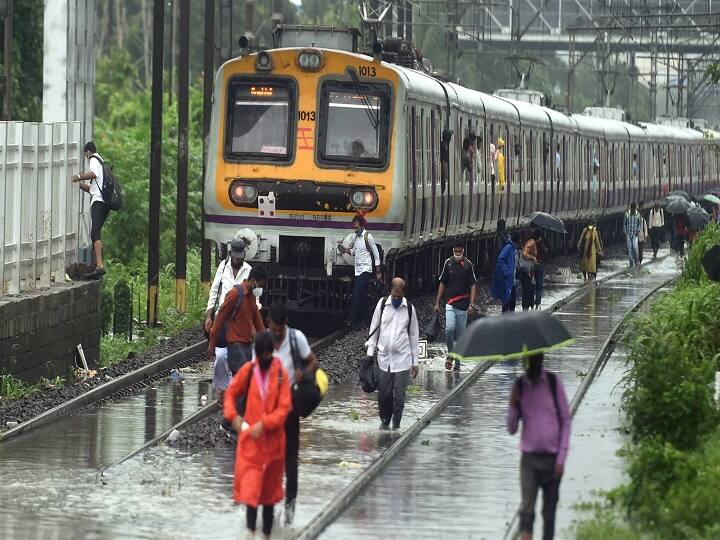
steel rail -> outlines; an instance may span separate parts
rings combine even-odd
[[[132,458],[150,448],[166,440],[173,431],[183,429],[220,411],[221,407],[217,401],[213,400],[212,402],[205,405],[190,415],[147,442],[140,447],[101,469],[100,475],[110,468],[120,464]],[[347,334],[348,330],[343,328],[309,344],[311,348],[315,352],[320,352],[342,337]]]
[[[403,433],[401,437],[354,479],[327,504],[306,526],[301,529],[295,538],[299,540],[311,540],[316,538],[332,523],[339,517],[356,498],[392,460],[396,456],[435,418],[440,414],[451,401],[461,393],[491,366],[493,362],[487,361],[479,364],[458,384],[454,387],[410,427]],[[626,273],[628,269],[622,269],[600,279],[585,284],[565,297],[548,306],[544,311],[553,312],[586,292],[590,289]],[[645,264],[652,264],[663,259],[663,258],[652,260]]]
[[[643,295],[625,314],[622,318],[613,328],[594,358],[588,371],[581,384],[576,391],[569,405],[571,416],[575,415],[587,391],[614,352],[617,344],[621,340],[621,335],[631,318],[640,308],[647,301],[661,289],[673,282],[677,281],[678,275],[661,283]],[[513,539],[519,537],[519,507],[512,518],[504,536],[504,540]]]

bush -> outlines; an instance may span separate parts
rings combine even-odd
[[[694,449],[702,436],[717,427],[719,417],[713,401],[712,383],[717,365],[717,353],[720,349],[720,326],[716,320],[720,302],[720,285],[705,282],[697,287],[678,289],[658,300],[647,316],[635,318],[627,338],[629,370],[626,379],[623,407],[627,414],[633,438],[636,442],[647,437],[658,437],[681,450]]]
[[[720,243],[720,226],[716,223],[710,223],[702,232],[695,241],[689,251],[684,266],[683,274],[679,284],[680,288],[691,286],[704,282],[709,281],[707,276],[702,266],[702,257],[709,248]]]

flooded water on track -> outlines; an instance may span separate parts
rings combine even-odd
[[[381,530],[389,537],[418,538],[502,538],[519,502],[519,435],[511,436],[506,433],[505,422],[510,389],[521,368],[518,362],[502,362],[494,366],[461,395],[409,445],[324,534],[322,538],[354,539],[375,538],[375,532]],[[568,304],[556,314],[576,338],[576,344],[546,356],[546,366],[561,376],[570,401],[578,388],[594,357],[613,327],[633,304],[648,291],[672,277],[677,271],[674,259],[666,259],[650,267],[603,284]],[[578,435],[597,428],[593,419],[581,414],[574,419],[566,476],[581,480],[593,463],[586,461]],[[561,500],[570,505],[575,494],[561,484]],[[594,439],[597,452],[601,452],[604,445],[602,436]],[[618,445],[608,442],[611,454]],[[609,480],[615,486],[616,477]]]
[[[234,451],[226,448],[192,453],[161,445],[99,475],[98,470],[117,460],[199,408],[201,394],[212,395],[205,374],[186,374],[185,385],[167,383],[127,399],[87,409],[0,446],[0,538],[237,538],[244,529],[244,509],[231,503]],[[375,538],[379,527],[403,536],[427,534],[433,524],[453,522],[452,531],[473,531],[480,515],[491,531],[499,530],[493,523],[514,511],[518,443],[493,426],[495,417],[503,418],[508,389],[515,375],[515,364],[495,366],[449,407],[387,471],[401,466],[408,473],[388,483],[388,492],[376,494],[371,504],[356,503],[325,536],[336,538],[362,537],[361,528]],[[366,395],[353,382],[335,386],[311,418],[302,422],[298,505],[294,529],[277,528],[274,538],[290,538],[396,439],[397,434],[378,432],[376,394]],[[594,352],[595,344],[582,339],[608,330],[640,289],[631,279],[615,281],[612,291],[594,290],[586,302],[587,326],[577,329],[578,345],[554,360],[551,369],[561,371],[569,391],[581,360]],[[461,380],[474,366],[464,364],[461,373],[444,372],[444,345],[431,344],[428,360],[409,392],[402,427],[409,426]],[[547,306],[578,288],[575,276],[562,276],[557,283],[547,282],[544,302]],[[442,502],[465,489],[472,511],[454,501],[449,508]],[[388,520],[397,505],[404,511],[394,526]],[[607,261],[606,273],[621,266],[623,261]],[[578,318],[578,312],[562,310],[561,318]],[[600,312],[595,306],[612,302],[613,309]],[[406,523],[418,524],[419,534]]]

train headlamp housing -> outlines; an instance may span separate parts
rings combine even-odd
[[[297,65],[301,70],[315,72],[320,70],[324,63],[324,57],[321,51],[310,49],[300,50],[297,56]]]
[[[237,206],[248,206],[253,204],[256,202],[258,195],[258,190],[256,186],[239,180],[235,180],[230,184],[229,193],[230,201]]]
[[[353,206],[357,208],[360,208],[372,211],[378,206],[378,199],[377,192],[373,189],[357,189],[352,192],[350,199]]]
[[[272,58],[271,54],[267,51],[261,51],[257,53],[256,62],[256,71],[263,72],[269,72],[273,70]]]

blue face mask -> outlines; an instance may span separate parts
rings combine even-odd
[[[402,298],[391,297],[391,302],[394,308],[397,309],[402,305]]]
[[[363,233],[363,228],[361,227],[356,230],[356,234],[359,238]]]

